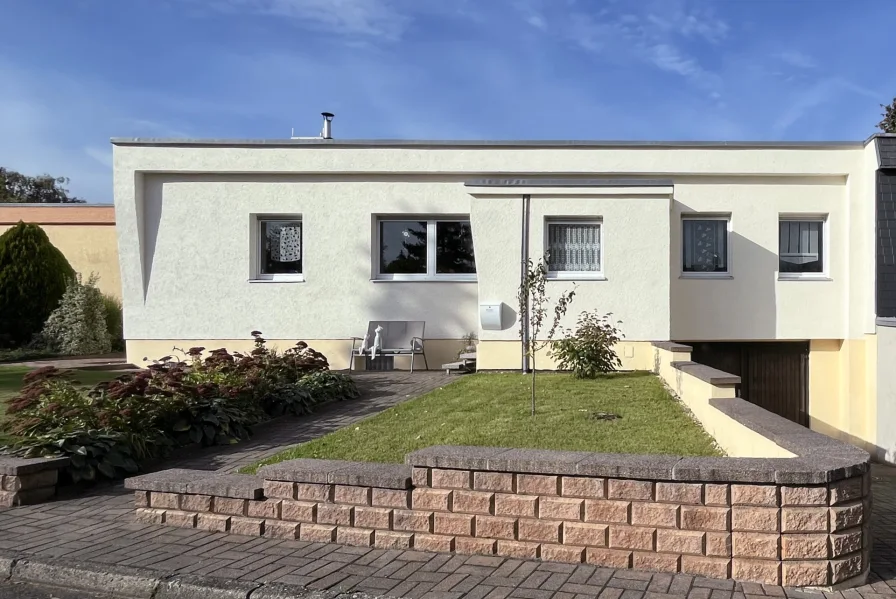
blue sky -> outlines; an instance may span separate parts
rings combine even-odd
[[[321,110],[335,112],[334,137],[385,138],[811,140],[863,139],[874,132],[881,108],[896,95],[896,69],[884,58],[893,54],[894,0],[0,0],[4,23],[0,44],[0,164],[32,174],[47,172],[71,177],[71,191],[93,202],[111,201],[111,136],[276,138],[318,134]]]

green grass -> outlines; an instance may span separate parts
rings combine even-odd
[[[454,383],[315,440],[293,447],[241,471],[253,474],[259,465],[297,458],[320,458],[383,462],[403,462],[406,452],[434,445],[471,445],[604,452],[720,456],[711,438],[666,391],[656,377],[648,373],[621,373],[601,377],[595,380],[577,380],[567,374],[540,374],[537,379],[536,416],[530,416],[530,377],[517,374],[478,374],[466,376]],[[590,416],[599,411],[622,416],[615,420],[598,420]]]
[[[22,386],[22,377],[33,368],[16,366],[0,366],[0,446],[13,441],[12,437],[4,434],[2,430],[2,423],[5,414],[7,402],[18,394]],[[87,387],[91,387],[100,382],[115,378],[123,373],[119,371],[87,370],[73,370],[75,380]]]

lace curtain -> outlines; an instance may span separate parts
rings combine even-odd
[[[727,272],[727,220],[683,220],[683,246],[684,250],[683,271],[688,272]]]
[[[592,223],[548,223],[548,234],[549,270],[554,271],[587,272],[600,272],[600,225]]]
[[[293,262],[301,260],[301,224],[289,224],[287,225],[270,225],[267,232],[271,258],[274,262]]]

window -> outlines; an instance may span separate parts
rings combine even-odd
[[[546,249],[549,276],[560,278],[601,278],[601,223],[593,221],[567,221],[553,220],[546,223]]]
[[[779,277],[784,278],[790,278],[819,277],[824,275],[824,218],[782,218],[779,222]]]
[[[682,273],[687,276],[712,276],[727,275],[729,271],[729,260],[728,237],[730,221],[728,217],[709,217],[700,215],[684,217],[682,221]]]
[[[302,256],[302,221],[294,218],[259,218],[258,223],[258,237],[259,238],[257,280],[286,281],[303,281]]]
[[[379,253],[377,278],[388,280],[475,280],[476,269],[471,226],[469,220],[392,220],[380,219],[378,223],[378,241]]]

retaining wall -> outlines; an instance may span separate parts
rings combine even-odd
[[[10,507],[27,504],[39,503],[55,496],[59,469],[63,468],[69,464],[69,458],[19,458],[0,456],[0,508]]]
[[[300,459],[264,466],[257,477],[175,469],[126,480],[126,487],[136,490],[137,518],[144,522],[268,537],[375,547],[507,556],[697,575],[769,584],[830,589],[863,584],[869,569],[871,496],[868,454],[846,443],[816,433],[733,396],[737,377],[688,361],[690,348],[676,344],[656,343],[656,371],[732,457],[694,457],[612,454],[476,447],[435,446],[408,454],[405,465]]]

